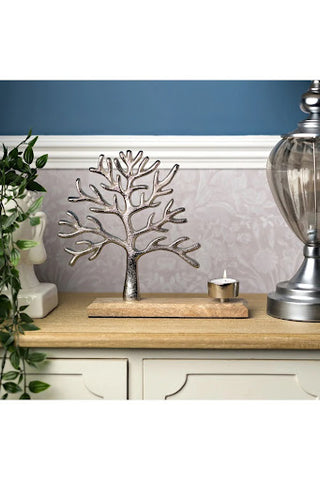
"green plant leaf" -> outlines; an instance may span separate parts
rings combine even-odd
[[[15,171],[11,170],[5,174],[5,184],[8,185],[13,186],[20,185],[21,181],[23,181],[23,177],[17,174]]]
[[[30,224],[31,226],[35,226],[40,224],[40,217],[38,216],[34,216],[30,217]]]
[[[20,316],[21,320],[26,323],[33,323],[33,319],[27,314],[25,313],[21,313]]]
[[[23,162],[23,161],[19,156],[16,161],[16,164],[15,169],[19,171],[20,172],[28,174],[30,173],[30,167],[27,163]]]
[[[28,218],[28,215],[24,212],[19,212],[18,216],[17,221],[21,223],[22,222]]]
[[[49,388],[50,386],[50,385],[44,382],[40,381],[31,381],[28,386],[29,390],[33,393],[39,393]]]
[[[41,185],[38,182],[34,181],[29,181],[27,184],[27,189],[31,191],[47,192],[46,191],[46,189]]]
[[[20,357],[16,350],[14,350],[11,354],[9,358],[10,358],[10,361],[14,369],[19,370],[20,361]]]
[[[10,254],[10,260],[13,265],[16,266],[18,265],[20,258],[20,253],[17,249],[13,248]]]
[[[21,328],[25,331],[34,331],[39,330],[41,329],[32,323],[21,323]]]
[[[28,132],[27,136],[24,141],[26,141],[31,137],[32,133],[32,129],[31,128]]]
[[[29,394],[28,393],[24,393],[18,398],[21,400],[30,400],[31,398]]]
[[[24,198],[23,192],[25,191],[27,183],[27,178],[25,178],[20,182],[19,186],[19,190],[18,192],[19,198]]]
[[[39,243],[31,240],[17,240],[16,244],[19,249],[22,250],[27,250],[37,245]]]
[[[13,289],[13,297],[15,297],[21,288],[20,280],[19,279],[19,275],[18,270],[16,275],[14,269],[14,268],[12,265],[11,274],[11,285]]]
[[[2,161],[5,160],[8,154],[8,150],[6,146],[2,143],[3,150],[3,154]]]
[[[7,399],[8,397],[8,393],[6,393],[0,398],[3,400]]]
[[[18,216],[18,212],[16,210],[15,212],[10,215],[11,216],[6,216],[6,217],[2,223],[2,227],[4,230],[6,229],[13,224],[16,220]]]
[[[28,364],[29,365],[32,367],[36,368],[37,370],[38,366],[38,365],[27,360],[26,361]]]
[[[11,302],[9,298],[4,294],[0,294],[0,317],[4,317],[9,316],[11,308]]]
[[[30,165],[33,161],[34,157],[34,155],[31,143],[30,141],[29,144],[27,148],[26,148],[24,152],[23,157],[26,163]]]
[[[13,158],[14,159],[18,157],[19,155],[18,148],[16,147],[12,149],[9,153],[9,157]]]
[[[9,393],[16,393],[20,391],[22,391],[21,387],[13,382],[7,382],[3,384],[3,388]]]
[[[19,307],[19,311],[21,312],[25,310],[30,306],[28,305],[24,305]]]
[[[21,158],[22,157],[18,157],[16,161],[16,169],[20,170],[18,171],[23,171],[24,169],[25,164]]]
[[[33,352],[28,356],[28,360],[33,363],[40,363],[46,360],[47,356],[45,353],[35,352]]]
[[[40,156],[36,161],[36,167],[38,168],[42,168],[46,165],[48,158],[48,154],[47,154]]]
[[[4,347],[8,347],[8,346],[13,344],[14,340],[14,335],[12,335],[11,331],[10,333],[8,332],[0,331],[0,339],[1,343]]]
[[[19,373],[18,371],[10,371],[3,374],[3,380],[14,380],[18,377]]]
[[[11,335],[10,333],[4,331],[0,331],[0,340],[3,345],[7,342]]]
[[[27,348],[20,347],[19,349],[20,355],[23,358],[27,358],[29,354],[29,350],[31,349]]]
[[[31,147],[33,147],[37,141],[38,140],[38,136],[34,137],[29,143],[28,141],[28,146]]]
[[[29,216],[34,213],[38,210],[39,210],[41,206],[43,201],[43,197],[40,197],[36,200],[35,200],[27,211],[26,213],[28,217]]]

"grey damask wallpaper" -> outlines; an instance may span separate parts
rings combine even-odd
[[[187,224],[170,225],[170,238],[187,235],[194,241],[199,241],[203,248],[191,254],[200,261],[200,269],[194,269],[173,253],[161,252],[144,256],[139,262],[140,286],[142,292],[206,292],[207,278],[221,276],[225,267],[229,275],[239,279],[241,292],[266,292],[272,290],[277,282],[292,275],[302,260],[302,246],[285,223],[275,205],[267,184],[265,170],[180,170],[173,181],[175,206],[186,206]],[[98,180],[95,175],[84,170],[46,170],[41,173],[41,182],[48,188],[43,208],[48,216],[48,224],[44,238],[49,260],[36,268],[39,280],[56,283],[60,291],[122,292],[125,270],[125,253],[119,246],[108,245],[96,260],[90,262],[83,256],[72,268],[67,264],[71,256],[62,249],[67,245],[72,246],[73,239],[64,240],[57,237],[59,229],[58,220],[65,217],[66,209],[74,210],[83,221],[90,205],[85,203],[73,204],[67,201],[67,196],[75,194],[75,179],[79,176],[85,186]],[[108,222],[108,230],[117,232],[119,228],[113,215],[103,216],[98,219]]]

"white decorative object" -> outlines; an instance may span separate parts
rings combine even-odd
[[[40,224],[31,227],[29,219],[21,223],[20,227],[14,232],[13,237],[14,241],[21,240],[31,240],[37,242],[38,245],[28,250],[21,251],[21,255],[19,263],[17,267],[20,275],[21,289],[18,296],[19,305],[29,305],[25,312],[33,318],[44,318],[58,303],[58,294],[56,284],[39,282],[34,271],[34,265],[40,264],[44,263],[47,258],[46,251],[43,242],[43,237],[46,224],[46,214],[40,210],[31,215],[40,219]],[[25,212],[32,204],[36,198],[36,194],[29,192],[23,200],[19,200],[19,205]],[[15,207],[11,200],[6,206],[7,209]]]

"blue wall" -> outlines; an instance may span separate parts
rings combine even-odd
[[[24,135],[31,127],[34,134],[43,135],[131,135],[245,135],[282,134],[294,129],[297,122],[305,116],[299,109],[300,96],[308,87],[310,81],[63,81],[0,81],[0,135]]]

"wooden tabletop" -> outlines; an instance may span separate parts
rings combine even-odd
[[[27,332],[19,338],[20,346],[54,348],[122,348],[217,349],[320,349],[320,323],[309,323],[280,320],[266,315],[266,295],[260,294],[254,294],[242,295],[248,300],[250,319],[223,319],[139,318],[88,318],[86,308],[95,298],[108,296],[106,294],[88,293],[59,293],[59,306],[45,318],[36,320],[36,324],[40,327],[39,331]]]

